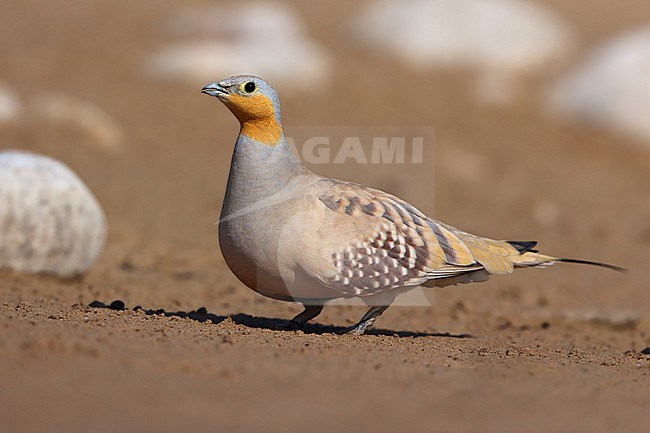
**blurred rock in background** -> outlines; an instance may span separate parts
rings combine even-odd
[[[106,152],[117,152],[122,148],[124,135],[121,128],[116,121],[98,106],[90,102],[71,96],[60,94],[46,94],[35,98],[31,108],[38,119],[57,124],[69,124],[88,134],[94,144]]]
[[[145,61],[144,70],[147,75],[174,81],[203,82],[212,81],[236,74],[247,73],[263,76],[284,91],[311,90],[327,82],[329,75],[329,60],[324,50],[309,38],[300,19],[292,8],[278,3],[269,2],[215,7],[182,11],[168,26],[167,31],[175,40]]]
[[[361,44],[383,56],[387,53],[416,69],[436,69],[467,68],[476,70],[477,74],[473,90],[474,97],[482,102],[495,103],[508,102],[517,95],[518,79],[544,68],[550,63],[564,58],[573,44],[573,33],[561,19],[548,9],[533,2],[516,0],[417,0],[406,3],[398,0],[381,0],[373,4],[353,22],[353,36]]]
[[[15,121],[21,114],[23,107],[21,102],[15,92],[7,84],[0,83],[0,124]]]
[[[598,126],[604,126],[624,133],[650,143],[650,27],[626,33],[598,48],[581,64],[561,78],[550,91],[548,97],[548,104],[552,112],[558,115],[575,119]]]
[[[121,150],[124,142],[124,134],[120,125],[107,113],[100,107],[89,101],[72,96],[58,93],[47,93],[33,97],[25,102],[8,86],[0,83],[0,126],[16,127],[29,135],[42,126],[54,127],[69,126],[78,130],[88,138],[87,142],[99,150],[115,154]]]

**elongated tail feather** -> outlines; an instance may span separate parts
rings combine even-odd
[[[548,265],[560,262],[581,264],[601,267],[613,270],[619,272],[627,272],[627,269],[617,266],[605,263],[599,262],[576,259],[556,257],[546,255],[530,251],[524,253],[516,259],[514,261],[515,266],[531,266]]]
[[[576,259],[564,258],[560,258],[555,261],[569,263],[583,264],[588,265],[597,266],[613,270],[619,272],[627,272],[627,269],[618,266],[600,262],[591,261]]]

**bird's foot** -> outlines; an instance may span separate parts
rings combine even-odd
[[[362,335],[369,329],[373,326],[378,317],[388,308],[388,304],[383,306],[375,306],[370,308],[370,309],[362,318],[357,324],[346,329],[342,334],[345,335],[356,335],[354,336]]]
[[[295,331],[304,329],[305,326],[308,321],[319,315],[323,308],[323,305],[305,305],[305,309],[291,320],[285,329]]]
[[[363,320],[355,325],[349,327],[345,329],[342,333],[342,335],[346,335],[355,336],[363,335],[366,331],[372,327],[376,319],[377,318],[372,318],[367,320]]]

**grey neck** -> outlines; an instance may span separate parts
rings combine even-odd
[[[224,201],[232,210],[277,193],[283,189],[290,181],[298,176],[311,174],[310,170],[303,166],[300,160],[289,148],[283,136],[277,146],[268,146],[257,142],[244,135],[240,134],[235,146],[231,164],[226,197]]]

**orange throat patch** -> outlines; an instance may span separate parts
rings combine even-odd
[[[241,133],[258,142],[268,146],[275,146],[279,141],[282,135],[282,128],[276,119],[274,107],[271,101],[265,96],[260,94],[247,97],[234,94],[229,97],[226,104],[240,122],[241,126]]]

